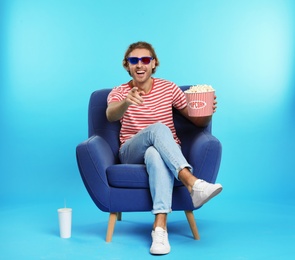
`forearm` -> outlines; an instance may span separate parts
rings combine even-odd
[[[128,104],[125,100],[124,100],[117,102],[113,102],[108,105],[106,112],[106,116],[108,120],[108,121],[112,122],[120,120],[121,118],[124,114],[128,108],[129,105]]]
[[[107,119],[111,122],[116,121],[121,119],[126,111],[130,105],[141,105],[143,102],[143,98],[141,97],[144,93],[144,91],[138,91],[138,87],[133,87],[128,93],[125,99],[121,101],[113,102],[109,103],[106,112]]]
[[[192,117],[188,115],[188,109],[187,107],[183,108],[185,109],[179,110],[182,115],[188,119],[197,126],[200,127],[206,127],[210,122],[212,118],[212,114],[211,116],[199,117]]]

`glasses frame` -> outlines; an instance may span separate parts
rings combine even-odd
[[[144,65],[146,65],[150,64],[150,63],[154,58],[150,56],[144,56],[142,57],[128,57],[127,59],[130,64],[135,65],[139,63],[140,60]],[[148,57],[149,61],[148,62],[144,62],[143,59],[147,59]]]

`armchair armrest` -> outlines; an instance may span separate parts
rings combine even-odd
[[[220,141],[209,132],[209,131],[205,129],[197,134],[194,139],[192,139],[191,143],[191,147],[189,151],[188,158],[189,163],[193,166],[194,173],[197,177],[205,180],[212,183],[215,183],[220,165],[221,158],[222,148]]]
[[[97,135],[94,135],[89,138],[77,146],[76,151],[77,162],[82,179],[90,195],[97,206],[103,211],[108,211],[110,205],[109,192],[109,187],[106,175],[106,170],[110,165],[115,164],[115,157],[111,149],[109,144],[101,137]]]

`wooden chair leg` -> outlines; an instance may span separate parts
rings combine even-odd
[[[197,227],[193,212],[194,211],[185,211],[186,216],[190,226],[193,236],[195,240],[200,240],[200,238]]]
[[[110,213],[109,218],[108,227],[107,229],[106,242],[111,242],[113,233],[114,231],[115,226],[117,218],[117,213]]]

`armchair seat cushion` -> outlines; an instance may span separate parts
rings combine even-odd
[[[107,177],[109,186],[117,188],[126,188],[141,189],[139,188],[149,189],[149,177],[144,164],[116,164],[108,167],[106,170]],[[177,181],[175,181],[175,186],[181,186],[182,184],[181,182]]]

